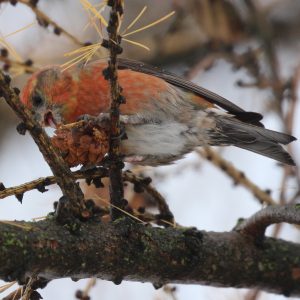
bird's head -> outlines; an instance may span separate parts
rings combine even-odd
[[[44,127],[50,126],[55,128],[59,125],[69,121],[68,119],[71,112],[72,105],[71,96],[71,90],[72,78],[70,74],[66,73],[63,73],[59,67],[50,67],[39,71],[32,75],[23,89],[21,95],[21,101],[26,107],[32,110],[37,121]]]

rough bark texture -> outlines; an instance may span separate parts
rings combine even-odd
[[[300,295],[300,245],[278,239],[267,238],[257,246],[251,238],[235,231],[220,233],[199,231],[191,228],[157,228],[143,225],[124,218],[108,224],[93,222],[82,223],[73,227],[57,225],[53,219],[32,223],[26,222],[16,222],[12,224],[0,223],[0,279],[11,280],[17,279],[24,282],[24,275],[29,276],[34,273],[47,279],[70,277],[76,279],[94,277],[111,280],[119,284],[123,279],[144,282],[151,282],[157,285],[168,283],[182,283],[189,284],[193,283],[229,287],[253,287],[272,292],[287,295]]]
[[[121,53],[122,49],[120,46],[121,38],[118,33],[118,30],[121,18],[123,14],[123,0],[112,0],[107,3],[111,6],[109,22],[107,29],[109,37],[108,46],[110,54],[108,69],[111,96],[110,119],[110,131],[109,154],[111,162],[109,169],[110,187],[110,201],[112,205],[111,210],[111,218],[114,220],[122,216],[121,209],[125,208],[123,183],[122,174],[122,169],[124,165],[120,156],[120,143],[121,139],[120,136],[121,132],[120,123],[120,112],[119,108],[122,103],[124,103],[125,99],[121,94],[121,88],[118,83],[117,60],[117,55]]]

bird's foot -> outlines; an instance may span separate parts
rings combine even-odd
[[[79,121],[84,121],[87,126],[98,126],[106,130],[108,130],[110,127],[110,121],[109,114],[107,113],[102,113],[97,116],[93,116],[88,114],[84,114],[78,117],[80,118],[76,119]]]

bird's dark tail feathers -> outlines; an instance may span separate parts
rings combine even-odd
[[[294,161],[287,151],[280,144],[286,145],[297,139],[290,135],[274,131],[246,123],[240,121],[234,118],[220,117],[217,121],[217,126],[221,132],[225,141],[234,146],[248,150],[273,159],[282,163],[290,165],[296,165]]]

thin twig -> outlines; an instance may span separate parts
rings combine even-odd
[[[275,205],[276,201],[271,198],[269,194],[261,189],[249,179],[246,176],[243,172],[239,170],[233,165],[220,156],[217,152],[213,151],[210,147],[206,147],[202,150],[196,150],[200,155],[210,161],[216,166],[224,172],[233,179],[235,184],[239,184],[243,186],[251,192],[257,199],[261,204]]]
[[[174,218],[164,197],[150,184],[151,180],[148,178],[143,178],[135,174],[130,171],[123,172],[123,180],[130,182],[135,185],[137,185],[146,191],[153,199],[157,204],[159,212],[159,216],[157,215],[144,214],[146,219],[149,221],[158,221],[160,220],[164,223],[169,225],[174,223]],[[22,184],[18,186],[11,187],[0,190],[0,199],[2,199],[13,195],[17,196],[26,192],[36,189],[41,192],[45,192],[47,191],[46,187],[53,184],[57,183],[57,178],[54,176],[49,176],[41,178]],[[87,170],[79,170],[72,173],[73,176],[76,180],[81,179],[85,179],[91,180],[95,179],[108,177],[108,169],[101,167],[96,168]]]
[[[8,69],[8,71],[13,70],[21,70],[26,73],[29,74],[31,74],[37,71],[38,69],[38,68],[33,66],[27,62],[21,62],[16,60],[10,59],[12,58],[0,56],[0,60],[3,64],[4,67],[5,65]],[[5,69],[5,67],[2,68]]]
[[[18,0],[18,2],[19,2],[31,8],[31,9],[34,13],[36,16],[38,21],[43,27],[47,27],[48,24],[52,25],[54,28],[54,32],[58,34],[61,33],[62,33],[66,36],[76,44],[83,47],[84,43],[80,42],[77,38],[67,31],[62,27],[59,25],[49,17],[35,5],[32,4],[31,1],[27,0]]]
[[[122,176],[122,169],[124,165],[122,162],[120,155],[120,137],[121,133],[120,124],[120,112],[119,108],[120,104],[124,103],[124,97],[121,96],[121,88],[118,83],[117,62],[117,55],[121,53],[122,49],[120,46],[121,38],[118,32],[118,30],[123,13],[124,5],[123,0],[113,0],[108,2],[108,5],[112,6],[109,21],[107,29],[109,37],[108,46],[110,53],[109,63],[106,74],[110,84],[111,99],[110,116],[110,131],[109,154],[110,161],[111,163],[109,168],[110,186],[111,214],[112,221],[122,216],[121,211],[114,207],[125,208],[123,183]]]
[[[142,178],[136,175],[130,171],[126,171],[123,175],[123,179],[130,182],[134,184],[138,184],[140,186],[144,189],[145,189],[148,194],[153,197],[153,198],[156,202],[162,219],[164,219],[169,222],[172,223],[174,222],[174,217],[164,197],[154,188],[150,185],[151,179],[149,178]]]
[[[2,199],[8,197],[8,196],[24,194],[26,192],[36,189],[41,192],[45,192],[47,191],[45,187],[53,184],[57,183],[57,178],[54,176],[49,176],[47,177],[41,178],[22,184],[18,186],[11,187],[0,190],[0,199]],[[75,180],[82,179],[86,178],[91,179],[106,177],[108,176],[108,172],[106,168],[99,167],[98,168],[82,171],[81,170],[73,172],[72,175],[73,176]]]

